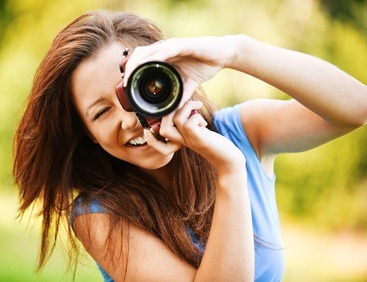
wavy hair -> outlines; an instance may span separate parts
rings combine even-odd
[[[98,144],[94,144],[87,135],[81,120],[72,102],[71,77],[73,72],[82,61],[92,57],[105,47],[114,42],[119,41],[133,48],[140,45],[147,45],[163,39],[163,34],[156,25],[131,13],[121,12],[92,11],[80,16],[69,24],[56,36],[36,73],[24,113],[19,123],[14,140],[14,161],[13,172],[15,181],[19,188],[20,204],[19,210],[21,215],[31,206],[40,202],[40,214],[42,221],[40,252],[38,269],[42,268],[54,249],[58,236],[61,224],[69,221],[73,201],[78,194],[87,202],[93,199],[98,200],[107,210],[112,222],[126,222],[149,232],[164,242],[169,249],[194,267],[199,267],[202,255],[195,247],[187,231],[187,227],[191,228],[202,243],[207,240],[211,223],[215,197],[216,173],[212,166],[203,158],[187,148],[183,148],[176,152],[170,164],[173,182],[169,192],[158,183],[132,165],[117,159],[105,152]],[[196,99],[201,99],[205,106],[201,113],[209,123],[208,127],[214,129],[212,111],[203,94],[196,94]],[[78,244],[68,223],[70,237],[75,254],[78,254]]]

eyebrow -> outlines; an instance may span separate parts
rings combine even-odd
[[[100,103],[101,103],[106,99],[103,97],[101,97],[95,101],[90,105],[88,107],[86,110],[86,113],[85,114],[88,119],[88,117],[89,113],[91,109]]]

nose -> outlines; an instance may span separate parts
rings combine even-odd
[[[123,109],[121,109],[121,128],[124,130],[130,129],[134,129],[139,126],[139,122],[135,113],[136,112],[130,112],[126,111]]]

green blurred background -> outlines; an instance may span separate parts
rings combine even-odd
[[[331,62],[366,84],[367,76],[367,0],[192,0],[166,0],[158,1],[129,0],[125,1],[103,0],[75,1],[57,0],[0,0],[0,199],[0,281],[72,281],[72,276],[66,273],[64,249],[58,248],[43,272],[36,275],[35,270],[39,235],[39,226],[35,219],[27,216],[20,221],[17,217],[17,190],[11,178],[12,158],[12,136],[24,106],[36,68],[57,32],[80,13],[93,9],[130,10],[156,22],[168,37],[179,36],[221,35],[239,33],[244,33],[268,43],[309,53]],[[284,281],[367,281],[367,131],[363,128],[316,149],[303,153],[280,156],[277,161],[277,194],[282,224],[287,265]],[[221,107],[256,97],[287,98],[287,96],[268,85],[251,77],[225,69],[216,77],[204,85],[208,94]],[[76,281],[101,281],[100,275],[91,260],[86,255],[77,271]]]

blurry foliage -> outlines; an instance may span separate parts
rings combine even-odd
[[[11,8],[10,5],[10,1],[8,0],[4,0],[0,1],[0,45],[3,41],[3,37],[4,39],[5,32],[10,24],[11,24],[13,18],[15,17],[14,12]]]
[[[324,11],[331,17],[337,20],[344,22],[353,24],[356,28],[360,30],[366,34],[367,32],[367,0],[341,0],[337,1],[333,0],[321,0],[321,5]]]
[[[154,1],[132,0],[105,0],[73,1],[72,6],[68,0],[1,0],[0,5],[0,113],[0,189],[6,189],[11,186],[11,155],[12,137],[26,100],[36,68],[56,33],[79,14],[91,9],[130,10],[155,21],[163,30],[168,37],[177,36],[221,35],[239,33],[245,33],[262,41],[312,54],[331,62],[363,82],[367,84],[367,50],[366,23],[367,1],[303,0],[226,0],[168,0]],[[280,216],[294,218],[327,228],[356,228],[360,230],[367,230],[367,131],[363,128],[346,136],[308,152],[278,156],[276,171],[278,183],[277,188]],[[253,98],[262,97],[288,99],[287,95],[260,81],[246,75],[229,70],[224,70],[216,77],[203,85],[210,96],[221,107]]]

